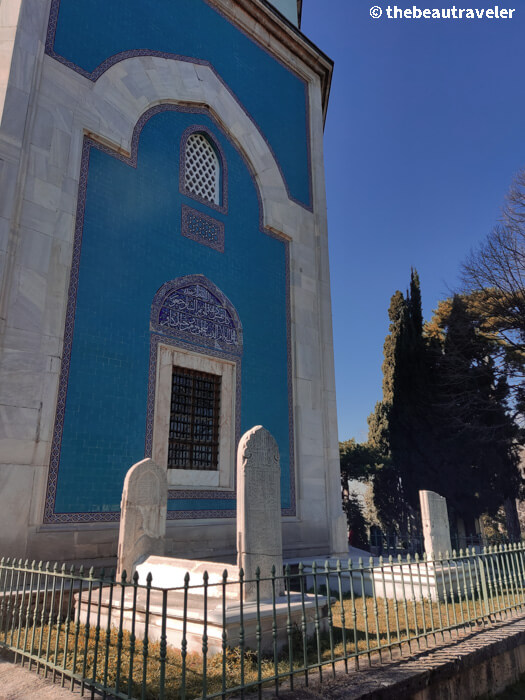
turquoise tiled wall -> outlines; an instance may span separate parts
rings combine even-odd
[[[74,329],[55,506],[55,513],[118,511],[124,476],[129,467],[144,456],[150,337],[149,322],[151,304],[157,290],[166,281],[184,275],[201,273],[217,285],[235,306],[243,326],[241,432],[261,423],[274,434],[281,452],[283,508],[290,505],[289,421],[287,371],[286,268],[285,243],[263,233],[259,227],[259,206],[254,183],[239,153],[206,115],[170,111],[154,115],[145,125],[140,138],[137,169],[93,147],[90,156]],[[228,167],[228,214],[222,214],[179,194],[179,145],[182,132],[193,123],[206,125],[216,136],[224,150]],[[223,254],[181,235],[181,205],[185,203],[225,223],[225,249]],[[232,509],[232,500],[171,500],[169,509]]]
[[[53,51],[59,56],[89,73],[93,72],[103,61],[122,52],[142,49],[169,53],[209,61],[261,130],[274,152],[284,175],[291,196],[307,206],[311,205],[310,194],[307,138],[308,133],[305,83],[249,38],[203,0],[53,0],[60,4]]]

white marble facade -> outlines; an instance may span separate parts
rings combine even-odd
[[[323,157],[323,117],[331,73],[331,63],[257,0],[213,0],[228,16],[308,81],[313,195],[313,212],[291,201],[274,157],[254,123],[208,66],[149,56],[130,58],[115,64],[93,82],[43,53],[51,0],[0,0],[0,555],[46,559],[88,559],[116,556],[119,523],[42,524],[62,351],[83,138],[85,134],[128,155],[134,126],[147,109],[162,103],[207,106],[249,162],[261,193],[264,226],[290,239],[290,282],[296,501],[297,515],[283,518],[284,556],[322,555],[346,551],[346,530],[341,508]],[[235,520],[214,521],[196,520],[169,522],[167,533],[172,552],[190,558],[222,558],[235,552]]]

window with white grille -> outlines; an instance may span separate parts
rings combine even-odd
[[[186,190],[199,197],[214,204],[220,205],[220,167],[218,158],[208,139],[202,133],[193,133],[187,138],[185,152],[184,185]]]

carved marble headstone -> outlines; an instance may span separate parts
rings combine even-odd
[[[159,467],[153,460],[148,458],[137,463],[129,469],[125,478],[121,504],[121,514],[118,549],[117,581],[125,570],[130,581],[130,579],[138,563],[148,555],[163,555],[166,525],[168,485],[166,470]]]
[[[237,458],[237,524],[238,566],[244,568],[245,580],[255,580],[257,566],[260,568],[261,578],[271,577],[272,564],[276,566],[276,575],[282,577],[282,542],[280,480],[280,463],[278,446],[272,435],[261,426],[256,426],[244,434],[239,443]],[[272,581],[266,580],[260,583],[259,594],[261,600],[272,599]],[[245,588],[245,597],[247,601],[256,600],[256,584],[248,583]],[[282,579],[276,579],[276,595],[282,595]]]
[[[452,551],[446,499],[434,492],[430,491],[419,491],[424,540],[425,551],[429,559],[437,557],[439,552],[445,557],[445,552]]]

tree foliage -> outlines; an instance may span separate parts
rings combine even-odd
[[[369,427],[368,444],[378,455],[374,479],[374,501],[380,521],[390,529],[407,532],[411,516],[410,509],[416,505],[409,473],[417,468],[418,456],[418,440],[416,436],[416,424],[420,419],[418,412],[419,401],[415,398],[421,384],[416,375],[421,367],[421,349],[422,317],[418,275],[412,270],[410,288],[406,295],[399,291],[392,296],[388,313],[390,322],[389,331],[384,343],[383,380],[383,395],[368,420]]]
[[[392,530],[405,531],[407,509],[402,492],[402,487],[399,475],[388,455],[383,454],[383,450],[372,441],[358,444],[354,438],[340,443],[341,480],[343,496],[343,509],[347,515],[349,531],[353,525],[351,515],[354,511],[348,511],[348,504],[351,499],[351,481],[355,480],[368,483],[370,487],[373,502],[374,518],[374,524],[381,524],[385,530]],[[376,409],[381,408],[382,404],[378,402]]]
[[[374,473],[376,468],[377,452],[366,443],[357,443],[354,438],[339,443],[341,471],[341,480],[343,499],[343,510],[346,514],[348,530],[353,536],[352,545],[364,548],[368,543],[366,523],[361,506],[355,493],[351,492],[350,481],[368,481]]]
[[[340,456],[341,472],[346,475],[347,479],[354,480],[367,480],[374,474],[378,460],[378,451],[367,443],[359,443],[353,438],[339,444]]]
[[[480,330],[498,346],[498,359],[496,371],[507,376],[516,414],[525,422],[525,168],[516,176],[508,194],[501,221],[489,234],[483,243],[471,253],[462,266],[463,287],[471,308],[476,314]]]
[[[346,515],[347,519],[349,534],[349,543],[353,546],[365,549],[368,545],[367,524],[357,494],[351,492],[343,502],[343,509]]]
[[[495,513],[504,500],[511,502],[518,492],[520,481],[516,465],[517,426],[511,414],[512,396],[502,365],[502,352],[508,352],[510,357],[514,351],[510,344],[504,345],[501,337],[479,313],[480,293],[467,298],[459,295],[442,303],[431,323],[424,327],[421,306],[421,294],[418,274],[412,270],[409,289],[405,295],[398,291],[392,296],[389,310],[390,328],[384,344],[383,380],[383,396],[369,419],[368,449],[374,450],[377,457],[374,473],[374,500],[379,518],[401,529],[407,528],[412,512],[419,507],[419,489],[434,490],[447,498],[449,505],[473,528],[473,519],[485,512]]]
[[[397,290],[391,298],[389,310],[389,333],[385,339],[383,368],[383,395],[369,418],[369,444],[378,451],[382,459],[382,469],[377,471],[374,493],[379,516],[383,522],[389,517],[399,529],[407,529],[410,508],[418,508],[418,485],[425,462],[429,429],[426,409],[429,376],[428,355],[423,337],[423,323],[419,277],[414,269],[411,274],[409,289],[405,295]]]
[[[501,222],[491,231],[482,245],[470,255],[463,265],[463,278],[466,288],[470,291],[481,291],[485,293],[487,301],[491,302],[491,313],[500,320],[499,328],[501,333],[507,333],[509,342],[516,342],[525,346],[525,168],[516,176],[508,194]]]
[[[505,377],[496,371],[496,361],[493,355],[494,344],[479,329],[477,319],[463,297],[456,295],[448,306],[448,313],[441,316],[441,339],[435,364],[434,409],[436,432],[439,438],[443,489],[449,484],[447,497],[455,510],[469,523],[484,512],[494,514],[505,500],[518,496],[520,481],[517,465],[516,438],[518,433],[517,426],[509,411],[509,388]]]
[[[434,354],[423,336],[423,323],[420,284],[417,272],[412,269],[409,289],[403,299],[403,313],[397,340],[393,366],[390,370],[394,376],[389,425],[391,455],[394,464],[400,469],[405,497],[412,508],[419,508],[419,492],[422,481],[428,481],[429,474],[434,475],[436,469],[434,441],[435,437],[433,417],[428,405],[432,403],[432,393],[434,362]]]
[[[497,382],[506,382],[508,389],[506,404],[516,422],[523,424],[525,417],[525,347],[518,342],[515,332],[513,340],[509,339],[508,324],[506,319],[502,318],[501,311],[495,304],[493,294],[490,290],[476,290],[469,293],[459,294],[439,302],[438,306],[431,321],[424,325],[427,336],[439,344],[443,344],[445,337],[445,330],[454,304],[463,303],[470,323],[474,330],[478,344],[482,344],[484,351],[490,355],[493,363],[492,371]]]

